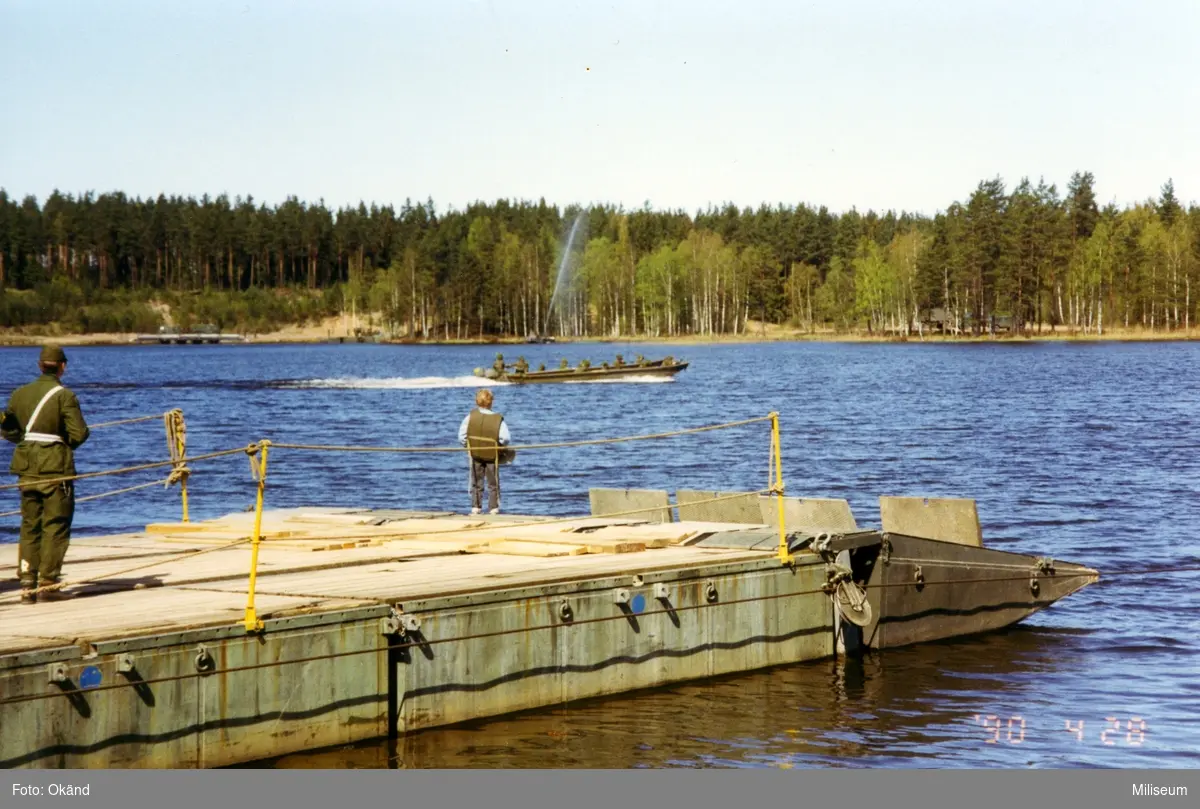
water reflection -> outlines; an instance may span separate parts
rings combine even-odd
[[[400,739],[282,758],[269,764],[276,767],[519,768],[978,766],[986,761],[1005,766],[1025,766],[1031,752],[1061,747],[1066,735],[1058,730],[1060,707],[1045,701],[1042,679],[1076,666],[1088,634],[1031,628],[1016,628],[980,637],[869,654],[859,659],[838,658],[625,696],[587,701],[515,716],[416,733]],[[974,716],[1001,716],[1000,740],[988,742],[997,733]],[[1025,717],[1024,738],[1017,723],[1009,742],[1008,717]]]

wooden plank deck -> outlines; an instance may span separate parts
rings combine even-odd
[[[729,525],[697,523],[662,525],[615,518],[610,522],[587,515],[574,522],[543,524],[547,518],[506,515],[503,520],[456,516],[441,518],[390,512],[386,522],[373,511],[290,509],[264,513],[263,531],[278,536],[260,543],[255,609],[263,619],[436,597],[525,587],[659,569],[701,566],[766,558],[766,552],[684,546],[679,543],[712,530],[729,530]],[[253,514],[238,513],[175,531],[162,524],[152,532],[73,539],[63,572],[71,600],[24,605],[18,603],[18,584],[14,577],[0,583],[0,655],[240,623],[246,606],[251,546],[247,543],[228,545],[250,535]],[[0,545],[0,566],[16,571],[17,546]]]

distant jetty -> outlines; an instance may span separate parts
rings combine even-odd
[[[134,337],[133,342],[138,343],[183,344],[198,344],[237,343],[246,342],[246,337],[240,334],[232,333],[223,333],[215,326],[201,325],[190,331],[184,332],[172,327],[162,327],[157,334],[139,334]]]

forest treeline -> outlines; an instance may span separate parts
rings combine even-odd
[[[852,210],[838,214],[811,205],[713,208],[695,213],[604,206],[560,209],[547,203],[502,200],[439,213],[432,202],[331,208],[290,198],[276,207],[223,196],[134,198],[118,193],[12,198],[0,189],[0,326],[77,332],[152,331],[161,324],[164,303],[180,326],[204,322],[253,333],[342,313],[393,335],[429,339],[458,339],[538,333],[577,336],[743,334],[754,320],[805,329],[907,334],[935,327],[974,333],[1004,329],[1040,331],[1048,326],[1101,334],[1115,326],[1167,331],[1192,328],[1198,312],[1192,289],[1200,279],[1200,208],[1183,209],[1169,180],[1157,197],[1127,208],[1097,207],[1092,173],[1075,173],[1065,190],[1024,180],[1009,190],[1000,178],[982,181],[964,202],[956,201],[934,217]]]

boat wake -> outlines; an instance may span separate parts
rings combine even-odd
[[[455,377],[377,378],[332,378],[305,380],[300,380],[286,384],[284,387],[306,389],[426,389],[506,386],[512,383],[491,380],[471,375]]]
[[[407,378],[403,377],[381,378],[328,378],[282,381],[271,386],[288,389],[428,389],[489,387],[510,386],[518,383],[488,379],[472,375],[453,377],[421,377]],[[572,385],[593,384],[654,384],[675,382],[674,378],[666,376],[642,376],[609,378],[573,379],[562,380],[555,383]]]

